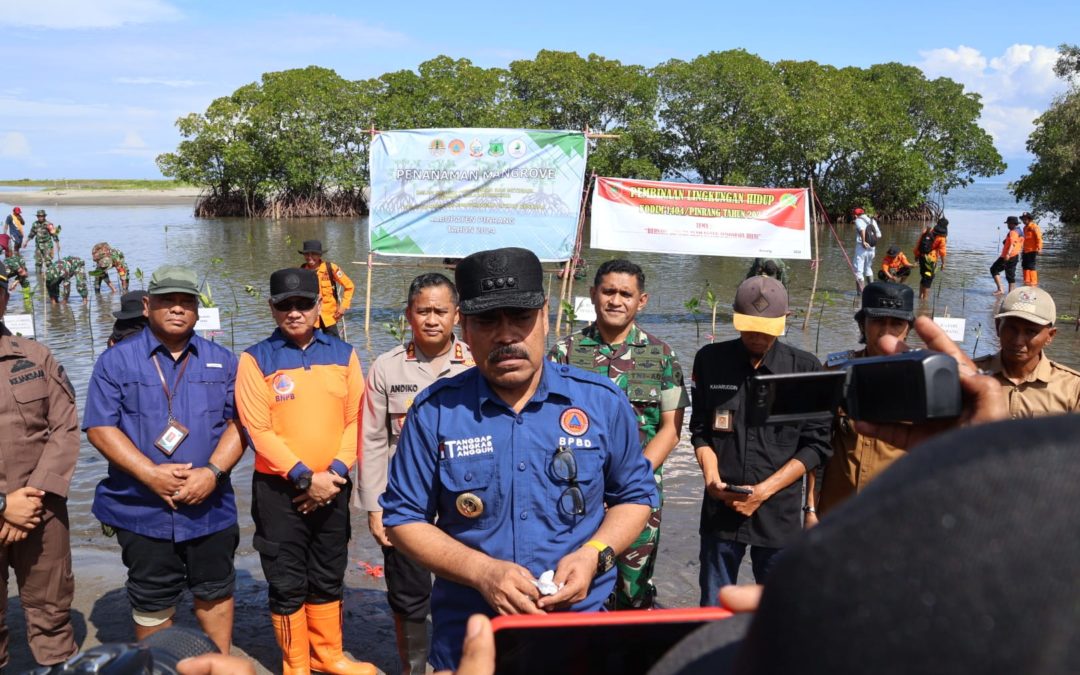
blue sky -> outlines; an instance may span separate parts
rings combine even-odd
[[[894,61],[919,66],[930,76],[949,76],[984,96],[983,124],[1010,165],[1005,178],[1019,177],[1029,160],[1023,148],[1033,120],[1065,86],[1051,74],[1058,43],[1079,41],[1080,3],[1068,2],[798,2],[587,3],[552,0],[543,3],[497,2],[312,2],[199,0],[0,0],[0,27],[5,35],[0,87],[0,178],[159,177],[153,157],[174,148],[179,139],[173,122],[184,113],[204,111],[210,101],[260,77],[265,72],[314,65],[332,68],[346,78],[369,78],[390,70],[411,68],[439,54],[468,58],[481,67],[502,66],[545,49],[593,53],[648,67],[672,58],[687,59],[715,50],[744,48],[769,60],[800,59],[847,67]]]

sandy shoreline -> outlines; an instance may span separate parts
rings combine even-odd
[[[15,192],[0,192],[0,202],[21,206],[23,210],[31,212],[40,207],[63,205],[72,205],[85,206],[90,205],[119,206],[164,205],[193,205],[201,192],[200,188],[188,187],[159,190],[145,189],[121,190],[97,189],[50,190]]]

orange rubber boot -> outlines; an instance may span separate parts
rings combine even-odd
[[[271,614],[274,631],[279,645],[282,651],[282,669],[283,675],[310,675],[310,651],[307,616],[302,608],[290,615]]]
[[[1038,286],[1038,270],[1030,270],[1031,278],[1030,286]]]
[[[305,604],[311,653],[311,669],[331,675],[376,675],[377,669],[372,663],[353,661],[342,652],[342,601],[335,602],[320,604]]]

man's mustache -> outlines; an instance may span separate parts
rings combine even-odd
[[[487,361],[490,365],[508,359],[528,359],[530,354],[522,347],[518,345],[504,345],[496,348],[488,354]]]

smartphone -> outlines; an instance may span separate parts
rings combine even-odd
[[[723,491],[734,493],[743,494],[749,495],[753,493],[752,488],[744,486],[733,485],[729,484],[725,484]]]
[[[607,673],[625,675],[645,675],[664,654],[689,634],[706,623],[731,617],[731,612],[717,607],[700,608],[616,611],[606,612],[560,612],[542,615],[522,615],[500,616],[493,619],[496,648],[496,672],[502,675],[549,675],[555,673]]]

